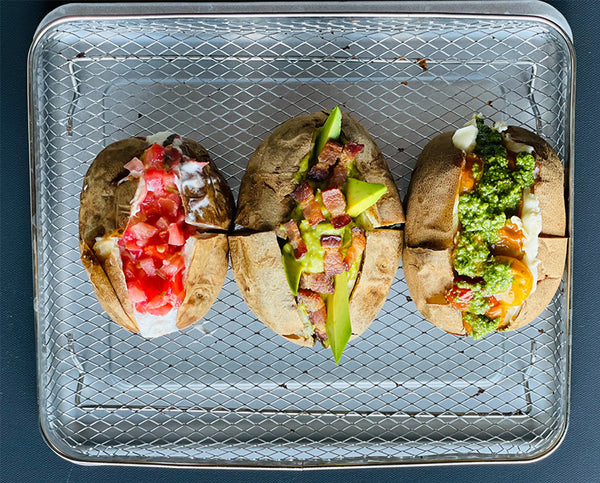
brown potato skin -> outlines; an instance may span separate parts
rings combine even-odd
[[[455,235],[458,228],[458,217],[455,209],[460,181],[462,154],[452,143],[453,131],[437,135],[426,145],[417,161],[410,183],[406,199],[405,249],[403,255],[403,268],[410,294],[421,314],[428,320],[446,332],[458,335],[466,335],[459,311],[443,303],[439,296],[452,287],[453,273],[451,256]],[[522,327],[537,318],[551,301],[563,275],[568,240],[565,236],[566,226],[562,164],[552,147],[539,136],[523,128],[509,126],[507,132],[514,141],[533,146],[536,164],[539,168],[539,176],[532,188],[538,199],[542,216],[542,230],[540,237],[538,280],[535,292],[526,300],[517,316],[510,323],[498,330],[512,330]]]
[[[314,346],[315,340],[311,337],[304,337],[298,334],[303,330],[304,324],[299,314],[297,304],[288,284],[283,265],[281,252],[275,231],[246,233],[229,237],[231,262],[235,280],[246,303],[257,317],[270,329],[294,343],[303,346]],[[400,262],[402,247],[402,230],[379,229],[366,232],[366,243],[361,272],[350,295],[349,305],[352,328],[352,338],[356,338],[368,328],[384,304],[392,284]]]
[[[276,229],[281,223],[285,222],[295,203],[289,196],[295,187],[294,176],[299,169],[300,160],[311,151],[314,130],[323,125],[329,113],[324,111],[296,116],[286,121],[278,127],[262,142],[251,156],[241,183],[235,224],[256,231],[268,231]],[[355,165],[359,173],[359,178],[368,182],[385,184],[388,188],[387,192],[378,202],[373,213],[375,227],[392,225],[404,222],[404,216],[398,191],[383,155],[366,129],[347,113],[342,112],[342,133],[350,140],[364,145],[364,149],[356,156]]]
[[[112,255],[107,258],[100,257],[93,249],[97,237],[110,236],[120,237],[128,224],[132,202],[140,179],[126,179],[129,173],[123,166],[134,157],[140,157],[150,145],[143,136],[118,141],[109,145],[98,154],[85,175],[80,200],[79,223],[79,244],[82,263],[89,276],[96,295],[102,307],[113,320],[123,327],[133,332],[139,331],[128,294],[124,275],[117,257]],[[203,317],[213,304],[224,282],[228,265],[228,244],[226,234],[198,234],[195,249],[184,282],[186,297],[177,314],[177,326],[182,329]],[[181,147],[183,154],[199,162],[209,162],[205,168],[211,179],[209,197],[214,204],[219,204],[214,211],[208,211],[208,223],[218,229],[227,230],[231,224],[234,208],[234,201],[229,187],[204,148],[196,142],[184,138]]]

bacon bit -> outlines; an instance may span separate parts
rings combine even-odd
[[[338,229],[343,227],[349,224],[352,220],[350,216],[345,213],[331,218],[331,222],[334,228]]]
[[[144,172],[144,166],[142,162],[139,158],[135,157],[134,157],[127,163],[124,166],[125,169],[129,170],[132,175],[134,175],[141,176]]]
[[[296,187],[296,188],[291,195],[293,199],[297,202],[302,204],[303,202],[307,200],[313,195],[314,197],[313,190],[308,182],[305,182]]]
[[[325,166],[319,163],[312,167],[309,171],[307,175],[308,178],[314,181],[320,182],[326,180],[330,175],[330,166]]]
[[[324,164],[328,166],[333,166],[336,162],[343,150],[343,146],[340,144],[332,140],[328,140],[324,146],[321,152],[318,157],[318,164]]]
[[[311,226],[315,226],[319,223],[325,220],[320,205],[316,200],[314,196],[313,191],[309,184],[306,182],[298,186],[291,195],[293,199],[300,203],[303,210],[304,218],[308,221]]]
[[[334,167],[330,178],[328,184],[328,188],[341,188],[346,181],[347,177],[347,168],[339,163]]]
[[[318,157],[318,163],[309,170],[308,178],[317,181],[323,181],[329,177],[331,166],[335,165],[336,162],[343,150],[343,146],[332,140],[327,141]]]
[[[342,215],[345,211],[346,203],[340,188],[329,188],[322,191],[322,200],[325,207],[331,214],[333,216]]]
[[[344,145],[343,153],[352,159],[353,159],[363,150],[364,146],[365,145],[361,144],[351,141],[350,141]]]
[[[302,238],[298,227],[295,221],[292,219],[282,225],[286,230],[291,245],[294,251],[294,255],[296,259],[302,258],[307,252],[307,247],[305,242]]]
[[[343,261],[345,270],[349,270],[352,266],[359,258],[363,252],[366,246],[366,238],[363,230],[356,226],[351,229],[352,235],[352,243],[346,254],[346,256]]]
[[[319,294],[313,291],[305,289],[298,289],[298,298],[300,302],[304,304],[308,312],[312,312],[320,310],[323,307],[325,307],[324,301]]]
[[[333,278],[331,275],[327,275],[324,271],[320,273],[302,273],[300,280],[300,288],[305,289],[324,294],[330,294],[334,293],[334,287]]]
[[[321,340],[326,340],[327,338],[325,326],[326,316],[326,307],[323,300],[320,295],[310,290],[303,289],[299,289],[298,294],[298,298],[299,302],[304,304],[308,313],[309,319],[313,325],[315,330],[315,335]]]
[[[344,270],[343,258],[340,250],[342,241],[340,236],[334,235],[323,235],[320,240],[321,244],[325,251],[324,258],[324,265],[325,273],[329,275],[334,275],[341,274]]]

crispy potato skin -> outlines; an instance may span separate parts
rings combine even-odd
[[[129,173],[123,166],[134,157],[140,157],[150,144],[142,137],[124,139],[111,144],[99,153],[85,175],[80,200],[79,223],[79,241],[82,264],[89,276],[96,295],[102,307],[115,322],[134,333],[139,331],[128,292],[118,253],[113,251],[109,256],[101,256],[93,250],[96,239],[109,235],[117,237],[121,236],[127,225],[131,210],[131,203],[138,187],[139,179],[125,179]],[[223,234],[204,235],[198,234],[195,248],[185,280],[186,297],[178,313],[177,326],[181,329],[201,319],[212,305],[224,281],[228,265],[228,251],[227,236]],[[210,179],[208,196],[215,208],[207,214],[209,224],[215,228],[226,230],[230,227],[234,210],[234,201],[229,187],[204,148],[200,144],[184,138],[181,147],[183,154],[199,162],[209,163],[205,168]]]
[[[297,186],[294,177],[300,168],[300,162],[312,149],[313,133],[327,120],[328,112],[323,111],[303,115],[290,119],[279,126],[259,146],[251,157],[241,183],[236,224],[253,231],[230,237],[231,260],[235,279],[247,304],[255,315],[269,328],[296,344],[304,346],[314,346],[315,340],[301,335],[304,325],[286,278],[276,231],[280,224],[288,220],[295,203],[290,195]],[[377,315],[386,299],[400,262],[403,237],[402,230],[382,229],[378,228],[404,222],[404,215],[398,192],[384,157],[371,136],[361,124],[344,112],[342,116],[342,132],[346,139],[363,144],[365,148],[356,156],[355,165],[362,181],[385,184],[389,189],[369,213],[375,230],[367,231],[361,272],[350,295],[350,310],[352,325],[352,339],[365,331]]]
[[[447,332],[458,335],[466,335],[459,312],[446,304],[438,297],[452,287],[453,273],[451,256],[455,234],[458,228],[458,219],[456,208],[461,171],[462,153],[452,145],[452,131],[438,135],[427,144],[418,160],[410,182],[406,200],[405,248],[403,255],[403,267],[409,291],[419,311],[428,320]],[[539,174],[532,191],[537,195],[542,215],[542,231],[539,238],[538,267],[538,281],[535,292],[527,299],[517,316],[508,325],[498,330],[514,330],[527,324],[539,316],[551,301],[562,277],[567,249],[565,204],[564,206],[563,168],[559,158],[549,144],[536,134],[519,127],[509,126],[507,132],[514,141],[533,146],[536,163],[539,168]]]
[[[272,134],[263,141],[251,156],[241,183],[238,201],[238,209],[235,224],[256,231],[268,231],[276,228],[286,220],[294,206],[294,201],[289,196],[295,187],[294,175],[298,172],[301,159],[311,151],[314,130],[323,125],[328,116],[327,112],[322,111],[298,116],[288,120],[275,129]],[[364,145],[364,149],[357,155],[355,163],[360,179],[368,182],[385,184],[388,188],[387,193],[379,200],[373,213],[374,227],[391,225],[404,222],[404,216],[398,192],[384,157],[372,138],[365,128],[344,111],[342,118],[342,132],[348,139]]]

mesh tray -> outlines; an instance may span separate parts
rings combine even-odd
[[[551,141],[569,169],[572,146],[573,56],[570,40],[556,25],[541,18],[520,16],[371,14],[367,15],[312,14],[258,15],[192,14],[155,16],[133,10],[112,16],[76,15],[78,6],[40,30],[31,49],[29,62],[34,256],[35,260],[40,418],[44,435],[54,450],[72,461],[231,467],[336,467],[438,462],[524,460],[547,454],[564,436],[568,414],[570,325],[568,268],[556,297],[538,320],[516,333],[494,334],[479,342],[446,334],[422,319],[411,300],[400,268],[382,312],[363,337],[350,343],[339,367],[334,364],[329,350],[298,348],[266,329],[247,308],[229,271],[223,290],[203,322],[176,334],[149,341],[116,326],[100,308],[80,262],[77,241],[79,197],[83,176],[95,155],[111,141],[170,129],[202,143],[225,174],[236,195],[248,158],[258,144],[276,126],[293,115],[339,105],[356,116],[368,128],[386,156],[401,194],[405,194],[414,161],[427,141],[437,133],[460,126],[474,112],[530,128]],[[568,178],[566,197],[569,202],[572,176]]]

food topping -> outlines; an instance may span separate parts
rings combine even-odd
[[[463,320],[466,331],[475,338],[479,338],[496,329],[506,314],[508,307],[519,307],[533,290],[534,280],[532,273],[536,268],[537,244],[531,249],[527,248],[529,235],[518,215],[521,207],[521,216],[528,216],[536,211],[527,207],[536,205],[527,196],[534,196],[530,191],[535,179],[535,160],[530,150],[519,147],[519,152],[508,151],[507,146],[513,148],[515,144],[507,143],[502,125],[486,126],[481,118],[475,116],[468,125],[455,133],[453,141],[457,147],[465,145],[475,137],[475,145],[462,148],[464,152],[458,207],[459,228],[453,253],[453,264],[456,275],[454,287],[445,295],[448,302],[463,313]],[[535,218],[529,225],[536,226],[540,218]],[[533,229],[536,242],[540,230]]]
[[[364,231],[358,226],[356,218],[378,201],[388,188],[383,185],[368,183],[355,179],[354,160],[363,149],[364,145],[349,141],[344,144],[340,142],[341,128],[341,112],[336,107],[316,134],[314,151],[303,158],[299,170],[294,179],[298,184],[290,196],[298,203],[290,215],[292,219],[281,225],[281,232],[289,241],[282,247],[282,257],[287,279],[292,293],[296,294],[300,309],[305,310],[314,329],[314,335],[326,345],[330,344],[337,363],[351,334],[348,304],[349,291],[355,282],[366,243]],[[335,335],[335,340],[331,340],[330,333]]]
[[[171,147],[166,148],[154,143],[142,156],[143,163],[137,158],[133,158],[125,167],[142,178],[128,224],[118,244],[129,295],[138,313],[163,316],[181,305],[185,296],[184,284],[185,260],[184,246],[189,238],[196,233],[196,228],[186,223],[184,209],[177,185],[173,166],[181,163],[182,157],[174,154]]]

